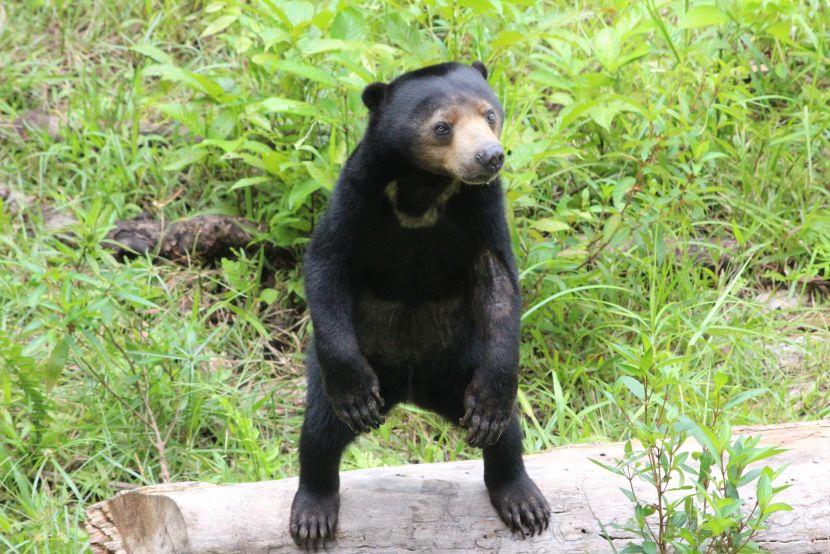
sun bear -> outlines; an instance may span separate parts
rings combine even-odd
[[[366,87],[361,97],[370,114],[366,133],[345,164],[326,211],[315,230],[305,257],[305,288],[315,335],[306,356],[307,388],[305,419],[301,430],[299,487],[291,507],[290,532],[297,545],[312,549],[335,536],[339,506],[339,464],[343,450],[359,434],[379,426],[387,412],[399,402],[409,402],[435,412],[468,429],[467,443],[483,448],[484,480],[495,510],[513,531],[533,535],[549,527],[550,510],[544,497],[526,473],[522,458],[522,438],[516,406],[519,355],[520,293],[499,176],[505,157],[499,139],[505,117],[502,107],[487,82],[487,70],[480,61],[469,65],[448,62],[409,72],[386,84],[377,82]]]

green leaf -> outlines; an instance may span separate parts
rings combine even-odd
[[[228,190],[231,191],[243,188],[247,188],[255,185],[273,181],[274,180],[270,177],[259,176],[261,177],[255,177],[243,178],[236,181]]]
[[[238,317],[251,325],[261,337],[268,339],[270,337],[270,333],[256,316],[251,312],[241,308],[231,303],[226,303],[224,307],[234,313]]]
[[[268,304],[273,304],[277,300],[279,296],[279,292],[272,288],[265,288],[260,293],[260,300]]]
[[[621,50],[621,40],[619,35],[614,28],[606,27],[601,30],[593,37],[592,44],[595,56],[601,65],[608,71],[614,71],[617,67],[617,63]]]
[[[288,208],[295,211],[303,201],[313,192],[321,188],[321,184],[315,179],[308,179],[293,187],[292,188],[288,195]]]
[[[331,37],[335,39],[357,41],[362,41],[367,38],[368,32],[366,21],[360,11],[354,8],[348,8],[339,10],[332,23],[330,30]]]
[[[215,34],[224,30],[239,18],[237,14],[228,15],[220,16],[209,24],[203,31],[199,37],[202,38]]]
[[[494,49],[506,49],[525,40],[528,38],[526,34],[515,31],[502,31],[494,40],[490,46]]]
[[[314,107],[305,102],[286,98],[272,97],[264,100],[253,106],[256,109],[263,113],[269,114],[272,113],[284,113],[311,117],[320,115]]]
[[[172,161],[162,166],[162,169],[166,171],[179,171],[203,158],[208,155],[209,151],[206,149],[194,147],[188,147],[179,150],[174,153],[178,156]]]
[[[642,383],[630,376],[622,376],[618,378],[617,382],[622,384],[637,398],[641,401],[645,399],[645,389]]]
[[[163,114],[187,127],[189,131],[195,134],[202,135],[206,134],[205,124],[200,113],[188,106],[171,103],[159,105],[159,109]]]
[[[716,393],[728,382],[728,375],[721,371],[717,371],[713,377],[714,384]]]
[[[624,55],[618,57],[614,64],[614,68],[615,70],[644,57],[651,53],[651,47],[647,41],[642,41],[637,43],[633,50]]]
[[[758,480],[757,487],[757,499],[761,507],[766,506],[769,502],[772,496],[772,491],[770,471],[766,468],[762,472]]]
[[[491,0],[458,0],[458,6],[471,9],[473,13],[480,14],[485,14],[497,11],[496,7]]]
[[[740,477],[736,486],[740,487],[744,486],[754,481],[760,475],[764,468],[753,468]]]
[[[541,232],[552,234],[563,231],[567,231],[571,229],[570,225],[563,221],[549,218],[535,220],[531,223],[531,227]]]
[[[173,64],[174,62],[173,58],[165,52],[155,46],[147,44],[140,45],[132,46],[132,50],[143,55],[148,57],[161,64]]]
[[[262,161],[266,170],[271,174],[277,176],[281,175],[285,164],[290,163],[285,155],[279,152],[270,151],[262,155]]]
[[[791,511],[794,509],[789,504],[783,503],[773,503],[767,505],[763,512],[766,517],[774,513],[781,511]]]
[[[298,47],[305,56],[309,56],[322,53],[344,51],[353,51],[365,49],[365,45],[362,46],[358,43],[350,42],[338,39],[328,38],[322,39],[309,39],[301,42]]]
[[[207,94],[215,99],[220,100],[225,95],[224,90],[218,83],[207,76],[188,71],[171,64],[155,64],[146,67],[142,72],[143,77],[154,76],[173,82],[182,83],[193,90]]]
[[[283,3],[283,13],[293,27],[297,27],[304,23],[309,22],[314,16],[314,6],[310,2],[302,1],[289,1]]]
[[[233,140],[211,139],[206,139],[194,146],[196,148],[206,148],[212,146],[222,149],[224,153],[233,153],[240,149],[244,141],[244,137],[240,137],[239,139]]]
[[[208,135],[210,139],[214,139],[223,140],[232,134],[236,127],[238,115],[234,111],[228,110],[221,110],[213,119],[210,124],[208,131]],[[244,139],[244,137],[240,137],[234,142],[241,143]]]
[[[741,392],[732,398],[724,405],[724,409],[727,410],[735,407],[750,399],[768,392],[766,389],[750,389]]]
[[[715,6],[707,5],[702,6],[697,6],[693,7],[680,18],[679,27],[683,29],[690,28],[695,28],[722,24],[728,21],[728,16]]]
[[[589,114],[594,121],[599,125],[609,131],[614,118],[621,112],[621,104],[617,102],[611,102],[598,105],[589,110]]]
[[[61,337],[53,348],[47,361],[44,367],[44,376],[47,387],[50,388],[56,384],[67,362],[69,351],[69,344],[66,337]]]
[[[791,25],[783,20],[779,22],[775,23],[766,28],[766,32],[773,37],[786,44],[798,46],[792,39],[790,35],[791,31]]]
[[[130,303],[140,306],[157,309],[161,309],[158,305],[149,300],[135,294],[122,290],[117,290],[116,295],[122,299]]]
[[[282,59],[273,54],[258,54],[252,57],[252,61],[269,69],[289,73],[305,79],[325,84],[331,86],[337,86],[337,81],[332,77],[330,72],[301,62],[290,60]]]
[[[635,518],[639,527],[644,529],[646,522],[646,517],[644,509],[640,503],[635,506]]]
[[[714,517],[704,523],[702,527],[709,530],[713,536],[718,536],[722,534],[727,530],[731,528],[734,522],[731,518],[719,517]]]
[[[602,468],[617,475],[624,476],[624,472],[620,469],[611,465],[605,463],[593,458],[589,458],[589,461]],[[620,489],[625,493],[626,489]]]
[[[717,459],[721,453],[722,448],[719,446],[719,442],[713,433],[708,429],[704,428],[686,416],[681,416],[675,426],[676,429],[687,432],[695,438],[699,443],[702,446]]]
[[[651,369],[653,362],[653,351],[651,347],[647,347],[640,358],[639,363],[639,371],[644,373]]]

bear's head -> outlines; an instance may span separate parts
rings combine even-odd
[[[469,184],[487,184],[495,178],[504,163],[504,152],[499,140],[503,124],[503,110],[487,80],[487,69],[480,61],[470,65],[447,63],[426,67],[403,75],[388,83],[372,83],[362,93],[363,102],[371,112],[368,134],[376,146],[390,149],[407,163],[417,168],[431,173],[456,179]]]

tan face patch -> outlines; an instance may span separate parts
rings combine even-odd
[[[481,183],[491,179],[476,160],[476,153],[490,145],[498,144],[503,122],[497,111],[485,100],[476,100],[472,102],[461,101],[450,106],[436,111],[421,127],[420,139],[415,151],[416,161],[424,169],[433,173],[451,176],[468,183]],[[446,124],[450,130],[446,135],[436,134],[435,129],[440,124]],[[487,115],[493,109],[496,119],[492,125],[487,119]]]

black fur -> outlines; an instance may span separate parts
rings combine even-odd
[[[384,83],[376,82],[367,86],[364,90],[361,97],[364,104],[369,110],[376,110],[383,99],[387,85]]]
[[[290,529],[297,544],[312,549],[333,536],[337,523],[340,455],[357,434],[378,427],[390,408],[400,402],[412,402],[467,427],[469,444],[484,448],[485,482],[498,515],[516,532],[535,534],[549,525],[549,509],[543,496],[526,474],[522,460],[521,434],[515,404],[518,371],[520,299],[518,282],[499,179],[487,185],[461,185],[433,226],[413,229],[401,226],[384,191],[392,180],[398,183],[398,208],[415,217],[426,210],[454,179],[418,170],[413,163],[415,127],[437,105],[469,96],[483,97],[502,110],[479,68],[458,64],[441,64],[406,74],[386,85],[371,84],[363,98],[372,113],[366,135],[348,160],[307,251],[305,266],[307,298],[314,327],[314,342],[307,355],[308,388],[306,412],[300,443],[300,484],[292,509]]]
[[[474,61],[471,65],[480,72],[485,80],[488,78],[488,71],[485,65],[480,61]]]

